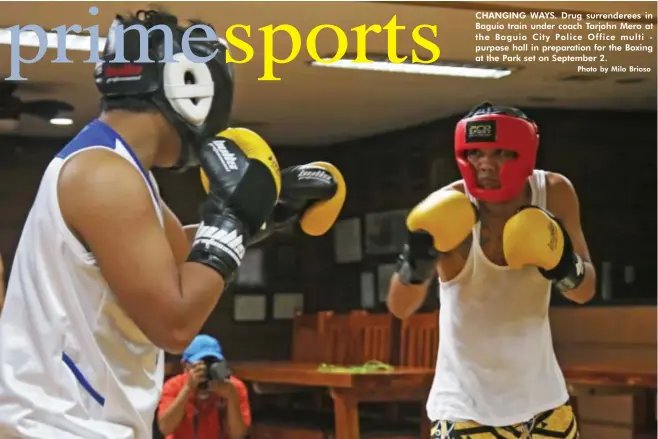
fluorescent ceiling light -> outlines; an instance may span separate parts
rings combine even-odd
[[[87,35],[66,34],[66,49],[69,50],[90,52],[91,48],[91,37]],[[24,31],[19,34],[19,45],[23,47],[39,47],[39,39],[36,33],[31,31]],[[12,45],[12,33],[6,28],[0,30],[0,44],[8,45]],[[47,47],[50,49],[57,49],[58,45],[58,41],[57,34],[53,32],[47,32]],[[98,42],[99,52],[102,52],[105,45],[106,37],[99,37]]]
[[[375,61],[368,63],[358,63],[348,59],[343,59],[332,63],[321,63],[314,60],[311,64],[316,67],[340,68],[346,69],[376,71],[415,74],[433,75],[478,78],[489,78],[498,79],[507,76],[512,73],[512,69],[502,68],[484,67],[443,64],[421,64],[401,63],[397,64],[384,61]],[[324,58],[328,61],[331,58]]]
[[[69,118],[51,118],[49,122],[53,125],[66,126],[71,125],[73,124],[73,120]]]

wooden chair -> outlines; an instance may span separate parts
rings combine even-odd
[[[332,311],[325,311],[318,313],[319,325],[319,344],[322,351],[321,360],[325,363],[340,365],[349,365],[353,363],[354,356],[352,353],[353,350],[351,344],[352,336],[350,315],[344,314],[336,314]]]
[[[291,360],[294,362],[307,363],[318,363],[322,362],[322,356],[323,352],[320,348],[320,327],[321,323],[319,314],[299,314],[294,317],[293,326],[293,335]]]
[[[387,363],[391,362],[391,339],[393,323],[393,317],[390,313],[382,314],[371,314],[366,311],[353,311],[350,315],[350,325],[352,334],[350,359],[356,364],[362,364],[371,360],[375,360]]]
[[[418,367],[435,367],[439,341],[439,312],[415,314],[404,320],[401,326],[400,357],[400,364],[405,366]]]

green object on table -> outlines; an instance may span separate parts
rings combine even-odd
[[[318,372],[333,373],[343,373],[360,374],[381,371],[392,371],[396,368],[388,364],[375,360],[371,360],[362,365],[348,366],[340,366],[323,363],[317,368]]]

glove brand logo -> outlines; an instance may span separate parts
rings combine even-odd
[[[315,171],[302,170],[298,175],[298,180],[317,180],[329,183],[333,182],[333,177],[327,172],[323,170],[313,170]]]
[[[262,41],[252,45],[248,41],[255,32],[251,25],[233,24],[227,28],[224,39],[218,37],[213,28],[205,24],[195,24],[186,29],[182,37],[181,49],[186,58],[195,63],[207,63],[217,55],[218,49],[205,56],[198,56],[190,46],[191,41],[218,41],[228,48],[237,47],[245,54],[242,60],[235,59],[227,49],[225,57],[227,63],[245,64],[254,59],[263,59],[262,75],[258,81],[278,81],[282,79],[274,73],[275,66],[290,63],[297,59],[304,46],[309,57],[318,65],[347,64],[371,64],[377,62],[384,62],[395,65],[408,64],[432,65],[440,58],[441,49],[433,40],[437,38],[437,26],[433,24],[420,24],[411,29],[398,23],[395,15],[385,24],[363,24],[349,29],[357,35],[355,39],[338,26],[331,24],[322,24],[315,26],[304,37],[297,28],[290,24],[266,25],[257,29],[262,35]],[[17,25],[4,29],[0,28],[0,43],[10,44],[10,75],[7,80],[27,80],[20,72],[21,64],[33,64],[42,60],[48,49],[56,49],[58,55],[50,63],[71,63],[66,50],[87,51],[90,57],[82,63],[101,63],[100,55],[105,45],[115,56],[109,63],[128,63],[125,58],[124,38],[128,31],[139,32],[139,63],[155,62],[150,57],[148,41],[152,32],[163,36],[164,59],[157,62],[174,63],[174,37],[170,26],[159,24],[147,29],[144,25],[136,24],[125,27],[116,21],[108,33],[108,38],[100,37],[99,23],[85,28],[78,24],[62,25],[53,28],[48,31],[37,24]],[[429,52],[426,60],[421,57],[416,49],[411,50],[411,55],[400,57],[396,42],[400,31],[407,31],[416,45]],[[372,32],[387,35],[387,57],[366,56],[373,51],[367,49],[367,35]],[[337,47],[333,54],[319,54],[317,40],[322,31],[326,34],[333,33],[337,41]],[[289,54],[280,55],[275,49],[282,40],[291,41]],[[20,49],[25,46],[38,48],[32,58],[25,58]],[[91,6],[87,11],[92,16],[99,15],[99,7]],[[255,55],[254,47],[263,47],[263,55]],[[357,41],[356,47],[350,47],[350,41]]]
[[[243,236],[235,230],[229,232],[225,230],[213,226],[209,226],[202,223],[199,227],[195,239],[195,244],[204,244],[208,248],[213,247],[225,252],[239,265],[244,257],[246,251],[243,242]]]
[[[227,148],[224,140],[220,140],[212,142],[213,150],[221,163],[226,172],[236,171],[239,169],[237,163],[237,159],[236,155],[230,152]]]

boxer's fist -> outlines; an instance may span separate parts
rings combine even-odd
[[[433,193],[421,202],[412,210],[407,218],[406,224],[409,232],[408,241],[399,260],[398,273],[400,281],[406,284],[421,284],[428,280],[434,272],[436,260],[440,253],[445,253],[451,251],[464,241],[470,234],[478,219],[478,212],[467,196],[456,190],[440,190]]]
[[[433,193],[415,206],[407,218],[406,224],[410,232],[425,231],[433,237],[433,245],[436,250],[444,253],[453,250],[468,237],[477,221],[477,210],[466,195],[456,190],[440,190]]]
[[[267,224],[250,243],[250,245],[263,239],[280,230],[292,222],[298,222],[303,232],[312,236],[320,236],[325,234],[335,223],[343,207],[346,196],[346,184],[342,175],[338,169],[330,163],[322,162],[316,162],[308,164],[286,168],[281,172],[282,184],[279,200],[275,207],[272,215]]]
[[[202,183],[208,195],[202,206],[201,217],[202,221],[195,236],[189,260],[207,265],[217,270],[228,283],[239,266],[245,253],[245,245],[271,215],[281,190],[281,178],[277,160],[267,143],[258,135],[249,130],[231,128],[221,133],[215,138],[210,140],[201,148],[200,155]]]
[[[584,268],[582,260],[574,251],[570,237],[559,220],[547,211],[536,206],[524,206],[506,222],[503,232],[503,252],[509,268],[521,268],[528,265],[537,266],[542,275],[553,282],[561,289],[571,289],[577,287],[584,276]]]
[[[274,211],[274,221],[283,220],[293,212],[299,215],[299,223],[302,230],[307,234],[313,236],[324,235],[335,223],[344,205],[346,196],[346,183],[340,171],[332,164],[325,162],[315,162],[305,165],[288,168],[282,172],[282,186],[280,200]]]

